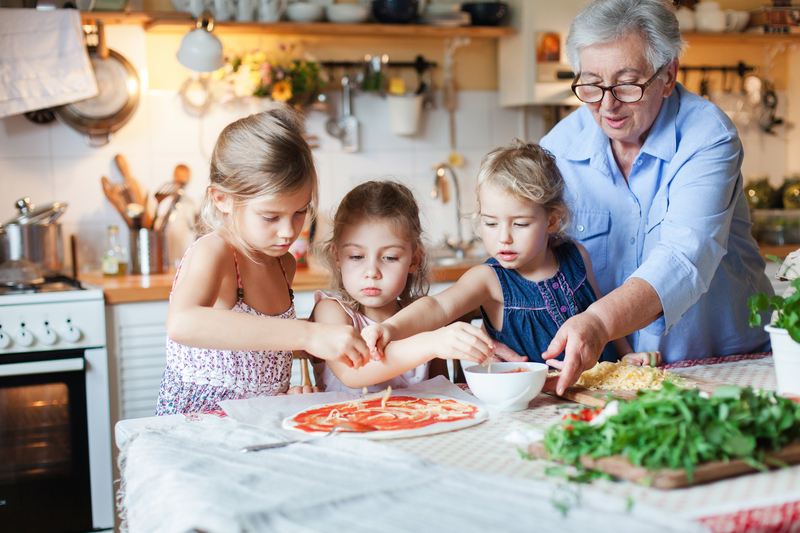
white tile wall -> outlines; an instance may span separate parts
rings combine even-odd
[[[144,29],[133,26],[110,26],[106,30],[109,46],[130,60],[138,71],[144,90],[140,106],[129,123],[113,135],[112,142],[101,148],[88,147],[81,134],[61,124],[35,125],[20,115],[0,120],[0,223],[14,216],[14,201],[26,195],[39,205],[61,200],[70,203],[63,219],[65,238],[74,233],[79,241],[79,263],[86,268],[96,267],[103,247],[108,224],[123,224],[103,195],[99,177],[106,176],[112,181],[122,180],[112,159],[117,152],[127,157],[133,174],[150,192],[172,177],[176,164],[187,164],[193,175],[186,194],[199,206],[205,190],[211,152],[216,137],[227,124],[259,109],[260,101],[216,104],[202,117],[185,110],[176,91],[147,90],[147,76]],[[326,112],[310,111],[307,118],[307,132],[317,135],[320,148],[314,151],[320,182],[320,212],[329,214],[349,188],[368,179],[391,177],[409,185],[417,195],[431,242],[456,232],[455,205],[430,198],[434,179],[433,166],[446,160],[450,152],[449,118],[441,103],[441,93],[436,94],[436,109],[423,111],[420,132],[407,138],[391,133],[387,101],[371,94],[355,94],[352,111],[361,123],[361,150],[355,154],[341,151],[341,142],[325,133],[325,124],[329,117]],[[496,91],[460,91],[455,116],[457,148],[467,163],[457,171],[462,194],[462,210],[467,213],[475,209],[474,185],[480,158],[489,150],[527,132],[529,140],[538,140],[545,131],[540,108],[516,109],[501,108]],[[778,127],[776,136],[767,136],[753,126],[741,129],[746,155],[744,173],[766,172],[777,182],[786,173],[786,126]],[[330,97],[331,114],[341,110],[341,92]],[[779,93],[778,117],[785,112],[786,95]],[[461,221],[464,233],[471,231],[472,223]],[[125,228],[121,238],[127,239]]]

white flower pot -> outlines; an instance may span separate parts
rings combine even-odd
[[[800,396],[800,344],[793,340],[785,329],[770,326],[766,326],[765,329],[770,335],[778,389],[779,394],[788,394]]]

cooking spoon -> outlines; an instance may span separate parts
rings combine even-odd
[[[346,420],[340,420],[335,425],[332,430],[320,438],[325,438],[339,432],[343,432],[360,433],[374,431],[378,429],[374,426],[367,424],[351,422]],[[240,452],[245,453],[283,447],[296,443],[305,442],[309,442],[309,440],[292,440],[275,443],[257,445],[249,446],[241,448]]]

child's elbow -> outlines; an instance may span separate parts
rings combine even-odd
[[[178,344],[189,344],[187,336],[189,333],[189,328],[186,327],[186,321],[182,321],[177,317],[168,315],[166,322],[167,337]]]

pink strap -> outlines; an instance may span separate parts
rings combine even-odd
[[[235,248],[226,241],[225,241],[231,248],[233,252],[237,278],[237,294],[238,300],[243,300],[244,295],[237,257]],[[173,283],[171,293],[173,292],[184,260],[189,251],[201,239],[212,235],[221,238],[222,237],[213,233],[209,233],[199,238],[188,248],[181,261],[177,269]],[[286,279],[286,274],[284,269],[284,276]],[[283,265],[281,262],[281,267],[283,271]],[[288,285],[288,278],[287,283]]]
[[[293,291],[290,283],[284,266],[281,257],[278,257],[279,263],[280,265],[286,282],[290,297],[290,300],[293,301]]]

